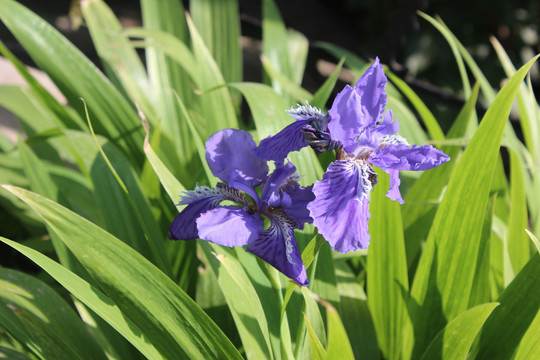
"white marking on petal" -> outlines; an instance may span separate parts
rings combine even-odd
[[[410,145],[407,140],[403,137],[397,134],[393,135],[389,135],[382,137],[379,141],[379,147],[383,147],[389,145],[406,145],[410,146]]]
[[[312,106],[306,101],[306,105],[302,105],[298,104],[296,108],[291,107],[291,109],[286,112],[297,120],[306,120],[323,118],[327,115],[317,108]]]
[[[205,185],[201,187],[197,184],[194,190],[184,191],[180,201],[177,205],[187,205],[202,199],[212,198],[213,206],[217,206],[221,201],[228,200],[240,203],[249,206],[249,203],[246,198],[239,190],[229,187],[222,183],[218,183],[215,189]]]

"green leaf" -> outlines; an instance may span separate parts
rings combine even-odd
[[[538,334],[540,331],[540,313],[539,311],[525,334],[522,338],[517,351],[516,351],[514,359],[520,360],[533,359],[540,357],[540,343],[538,340]]]
[[[75,108],[82,110],[79,98],[84,98],[88,104],[91,115],[97,132],[114,139],[130,156],[129,161],[137,161],[142,159],[141,147],[143,136],[138,119],[133,109],[127,101],[102,73],[77,49],[56,30],[45,21],[15,1],[9,0],[0,0],[0,18],[26,50],[39,67],[47,73]]]
[[[411,317],[415,329],[413,358],[420,355],[430,341],[433,333],[440,330],[445,324],[467,309],[469,301],[481,236],[482,226],[501,141],[507,118],[516,94],[527,72],[537,58],[534,58],[517,72],[507,83],[488,110],[478,129],[455,169],[454,174],[450,180],[445,196],[438,209],[412,286],[410,308]],[[411,345],[409,336],[407,346]]]
[[[291,75],[291,80],[296,84],[300,86],[304,75],[307,59],[309,48],[309,43],[307,38],[301,33],[292,29],[287,29],[287,45],[288,61],[290,65]]]
[[[305,307],[305,311],[304,318],[307,320],[306,325],[308,327],[308,331],[312,331],[318,340],[315,344],[310,341],[312,340],[311,335],[309,336],[311,348],[313,352],[314,347],[319,347],[324,348],[326,345],[326,333],[324,324],[323,319],[316,301],[315,301],[314,297],[319,297],[314,294],[306,287],[301,287],[300,289],[304,299]]]
[[[326,308],[328,335],[328,343],[326,360],[327,359],[331,360],[336,359],[348,360],[346,359],[354,359],[354,355],[347,334],[337,311],[329,302],[321,301],[322,305]]]
[[[326,352],[324,348],[312,327],[308,320],[307,316],[304,314],[304,319],[306,323],[307,332],[310,344],[311,351],[311,355],[312,359],[317,360],[322,360],[326,359]]]
[[[216,62],[223,75],[226,82],[237,82],[242,80],[242,51],[240,41],[240,23],[238,5],[237,0],[212,0],[208,1],[194,1],[190,3],[190,11],[193,21],[206,45]]]
[[[323,320],[317,304],[314,299],[314,295],[306,287],[302,287],[301,292],[305,302],[306,311],[304,314],[304,319],[307,331],[307,336],[309,340],[310,348],[310,352],[313,359],[326,359],[326,352],[324,348],[326,341],[326,337]]]
[[[278,71],[270,61],[270,60],[263,55],[261,61],[265,72],[270,78],[274,84],[279,84],[279,86],[283,91],[291,96],[299,103],[304,104],[307,100],[307,102],[311,102],[313,95],[312,94],[295,83],[283,74]]]
[[[377,359],[381,357],[377,341],[377,336],[370,311],[368,305],[363,285],[359,281],[346,262],[341,260],[336,262],[336,274],[341,306],[343,314],[347,314],[343,318],[344,325],[349,338],[354,340],[351,344],[356,360],[364,359],[368,360],[373,359]]]
[[[197,63],[202,94],[200,95],[201,103],[201,110],[206,126],[199,129],[202,138],[207,138],[217,130],[225,128],[238,128],[239,126],[229,89],[225,86],[225,81],[219,68],[190,18],[188,16],[187,21],[188,27],[191,35],[193,52]]]
[[[170,359],[185,358],[211,358],[216,357],[241,358],[237,351],[226,337],[204,312],[175,284],[168,277],[135,251],[107,232],[64,208],[42,197],[22,189],[5,185],[6,189],[22,199],[48,223],[61,238],[88,271],[126,316],[138,326],[163,356]]]
[[[516,275],[526,264],[530,258],[530,243],[525,230],[528,226],[528,222],[527,205],[523,180],[524,176],[523,171],[523,167],[519,157],[513,150],[510,150],[510,196],[511,200],[510,209],[510,214],[508,222],[508,236],[507,240],[508,250],[512,267]]]
[[[387,190],[390,186],[389,176],[382,171],[378,171],[378,184],[374,188],[370,203],[370,209],[371,217],[369,221],[369,227],[371,235],[371,243],[369,249],[367,267],[367,282],[368,304],[376,330],[379,347],[384,357],[390,359],[399,359],[402,348],[401,343],[404,332],[411,332],[406,303],[408,290],[407,263],[406,259],[400,208],[398,203],[386,197]]]
[[[522,84],[518,93],[518,102],[520,115],[519,117],[525,143],[527,147],[536,160],[536,161],[540,161],[540,151],[536,145],[540,142],[540,121],[538,103],[535,101],[531,101],[531,95],[534,100],[534,95],[531,90],[529,90],[525,84]],[[506,74],[509,78],[515,74],[516,70],[504,49],[495,37],[491,37],[491,42],[496,52]]]
[[[354,74],[356,78],[359,78],[365,70],[369,64],[364,60],[355,54],[341,47],[331,43],[323,42],[317,42],[316,45],[321,48],[328,52],[336,58],[338,59],[345,58],[345,64]]]
[[[389,79],[405,96],[409,100],[416,110],[422,119],[430,135],[433,140],[444,140],[445,137],[437,121],[434,116],[424,103],[405,82],[401,79],[388,70],[388,68],[385,68],[385,74]]]
[[[405,230],[406,247],[408,264],[411,265],[420,247],[421,242],[427,235],[434,216],[439,198],[453,171],[458,157],[461,151],[461,147],[455,146],[443,146],[441,150],[445,152],[452,160],[448,163],[425,172],[421,176],[408,191],[404,198],[406,203],[403,206],[403,226]],[[447,135],[447,139],[460,138],[464,136],[475,111],[475,106],[479,90],[478,84],[476,84],[470,97],[464,106]]]
[[[500,306],[495,309],[484,325],[480,338],[473,348],[471,359],[487,359],[494,360],[510,359],[540,310],[540,278],[538,274],[540,270],[540,255],[536,254],[503,292],[498,300]],[[526,341],[531,341],[531,333]],[[538,321],[533,325],[538,328]],[[536,337],[535,342],[537,342],[537,332]]]
[[[0,268],[0,303],[2,303],[0,317],[6,312],[12,311],[17,319],[20,327],[13,334],[19,342],[29,345],[37,355],[44,358],[67,359],[82,359],[86,357],[98,359],[106,359],[105,354],[93,338],[88,336],[87,330],[82,322],[69,305],[51,288],[43,282],[24,273],[9,269]],[[6,330],[11,333],[9,323],[5,323]]]
[[[181,98],[190,100],[192,93],[188,79],[188,75],[179,64],[175,63],[168,54],[164,54],[162,50],[150,45],[146,50],[146,62],[149,80],[152,85],[152,90],[155,94],[155,99],[154,103],[158,103],[164,93],[168,93],[170,88],[175,91]],[[163,0],[158,2],[151,0],[141,0],[141,10],[144,29],[148,31],[158,32],[161,31],[184,45],[188,40],[188,35],[182,2],[171,0]],[[158,109],[166,108],[169,104],[165,104],[157,105]],[[165,122],[171,121],[162,115],[161,118]],[[174,46],[172,49],[177,50]]]
[[[328,100],[334,88],[342,68],[345,61],[345,57],[342,57],[332,73],[326,80],[313,96],[311,101],[311,105],[318,108],[323,109],[326,107],[326,103]]]
[[[10,61],[27,83],[30,89],[28,92],[35,94],[41,104],[46,105],[43,107],[55,113],[60,122],[69,128],[80,129],[84,129],[86,126],[83,120],[74,112],[67,111],[67,109],[63,106],[33,77],[23,63],[18,60],[0,40],[0,53]],[[12,105],[17,106],[17,104],[13,104]]]
[[[61,190],[56,182],[55,183],[46,169],[45,164],[41,162],[37,156],[32,151],[24,142],[19,141],[18,146],[24,171],[29,181],[31,189],[35,192],[47,197],[51,198],[56,201],[66,203],[67,199],[61,194]],[[62,264],[73,271],[80,273],[81,266],[69,251],[65,245],[56,234],[48,229],[57,256]]]
[[[166,259],[163,234],[155,219],[147,199],[142,190],[139,179],[125,157],[114,145],[100,137],[95,139],[90,135],[83,133],[70,131],[65,134],[73,143],[77,143],[79,147],[86,150],[84,159],[87,163],[94,188],[94,195],[108,230],[113,234],[141,253],[170,275],[170,265]]]
[[[435,338],[422,356],[422,359],[431,360],[441,359],[448,360],[466,360],[471,346],[478,333],[488,317],[498,305],[498,303],[487,303],[475,307],[459,315],[446,326]]]
[[[242,265],[232,251],[221,246],[201,241],[200,245],[207,262],[211,267],[215,275],[235,321],[236,327],[240,335],[247,357],[255,359],[273,357],[271,347],[267,321],[259,296]]]
[[[149,143],[145,140],[144,150],[147,158],[159,179],[162,185],[166,191],[170,198],[174,204],[180,193],[186,190],[184,186],[176,179],[155,153]]]
[[[144,110],[153,121],[156,117],[155,111],[149,99],[148,90],[149,85],[146,70],[140,60],[139,56],[131,45],[128,39],[122,32],[122,26],[110,8],[102,0],[90,0],[81,3],[81,10],[90,33],[93,42],[106,70],[110,78],[119,81],[123,88],[134,102]]]
[[[289,56],[287,42],[288,38],[286,29],[278,9],[274,1],[272,0],[263,0],[263,22],[262,27],[263,35],[263,54],[270,62],[276,70],[287,78],[292,80],[292,72],[291,65],[289,61]],[[273,83],[275,89],[280,93],[280,87],[275,83]]]
[[[491,261],[492,243],[491,239],[492,235],[492,222],[494,215],[496,200],[496,194],[491,197],[488,203],[483,223],[482,233],[479,248],[477,263],[469,302],[469,308],[485,303],[490,301],[491,297],[490,275],[492,265]]]
[[[63,286],[67,290],[81,301],[121,334],[143,354],[150,359],[162,359],[162,357],[134,323],[122,313],[116,305],[104,294],[98,289],[73,273],[64,267],[36,251],[10,240],[0,237],[1,241],[15,249],[37,264]]]
[[[525,229],[526,232],[531,240],[534,244],[538,252],[540,253],[540,242],[533,233],[532,234],[529,230]]]

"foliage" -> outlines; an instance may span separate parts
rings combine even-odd
[[[540,357],[537,335],[540,324],[540,258],[534,245],[540,235],[540,110],[526,76],[536,57],[516,71],[500,44],[493,45],[509,79],[497,95],[475,62],[442,21],[420,14],[442,33],[456,55],[467,102],[446,135],[422,100],[396,76],[389,73],[389,104],[400,121],[402,135],[419,144],[429,139],[451,156],[452,162],[420,175],[404,174],[404,206],[385,198],[386,187],[379,185],[372,195],[370,227],[372,234],[370,249],[344,255],[331,252],[328,244],[309,226],[296,234],[311,283],[307,289],[297,286],[241,249],[230,249],[199,241],[168,241],[166,231],[176,212],[174,206],[181,192],[196,185],[217,183],[205,163],[204,140],[222,128],[244,128],[259,140],[280,130],[293,120],[284,112],[298,101],[325,107],[343,65],[359,75],[367,62],[332,44],[316,44],[340,60],[334,72],[314,95],[301,87],[309,43],[301,33],[286,29],[273,0],[263,0],[263,51],[264,83],[243,83],[237,1],[192,1],[189,18],[178,0],[141,1],[144,28],[123,29],[103,0],[82,1],[82,13],[102,62],[103,73],[49,24],[13,0],[0,0],[0,18],[36,62],[52,79],[69,102],[64,106],[45,91],[1,42],[0,52],[16,66],[29,87],[0,86],[0,103],[17,115],[25,136],[15,146],[0,135],[0,204],[12,221],[2,223],[2,235],[15,234],[12,240],[0,236],[4,249],[23,254],[41,269],[34,275],[25,268],[0,267],[0,355],[25,359],[249,358],[384,359],[499,359]],[[328,160],[306,149],[290,156],[306,185],[320,179]],[[506,120],[516,98],[523,143]],[[478,98],[489,109],[478,125],[475,107]],[[241,113],[243,98],[249,107],[251,117]],[[470,86],[467,67],[478,85]],[[508,178],[504,170],[505,160],[510,162]],[[142,47],[145,62],[137,55]]]

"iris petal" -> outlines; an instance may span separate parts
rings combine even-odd
[[[196,220],[199,236],[202,240],[206,240],[216,244],[230,247],[237,246],[243,246],[255,240],[263,229],[264,224],[258,215],[249,214],[245,209],[233,206],[222,206],[206,212],[201,215]]]
[[[168,234],[170,239],[179,239],[184,240],[199,238],[196,222],[197,218],[203,213],[209,210],[216,208],[222,201],[227,200],[233,201],[244,205],[248,205],[245,196],[238,191],[227,186],[225,184],[219,183],[216,188],[211,188],[207,186],[198,186],[193,190],[184,192],[178,205],[188,205],[176,216],[169,229]]]
[[[307,207],[307,203],[308,204],[316,198],[313,192],[313,185],[306,187],[301,187],[296,184],[285,188],[285,193],[289,195],[291,200],[289,205],[284,207],[286,213],[296,221],[296,228],[303,229],[305,223],[312,223],[313,219],[311,218],[310,213]]]
[[[256,145],[250,134],[241,130],[229,129],[225,129],[217,132],[210,137],[206,143],[206,160],[213,174],[226,183],[230,185],[235,181],[240,182],[252,188],[262,183],[266,178],[268,171],[268,167],[265,160],[258,158],[255,154],[254,150]]]
[[[273,172],[268,178],[261,191],[261,201],[264,205],[269,206],[277,206],[281,205],[282,199],[281,191],[284,186],[290,181],[296,181],[300,178],[296,173],[296,167],[291,163],[289,162],[280,167],[277,167]]]
[[[267,229],[261,232],[260,237],[248,245],[247,251],[253,253],[302,286],[306,286],[310,283],[307,279],[306,270],[302,261],[299,249],[294,236],[294,223],[285,214],[275,214],[270,216],[271,226]]]
[[[386,171],[390,169],[397,170],[414,170],[412,171],[427,170],[435,167],[450,160],[446,154],[430,145],[425,145],[421,146],[417,145],[410,146],[402,144],[381,146],[370,155],[369,162],[374,165],[381,168]]]
[[[343,145],[344,150],[348,153],[353,153],[358,145],[366,145],[373,142],[369,135],[374,133],[369,130],[381,119],[387,100],[387,96],[385,90],[387,79],[377,57],[374,62],[356,83],[354,87],[347,86],[337,95],[329,112],[331,118],[328,127],[332,139],[340,141]],[[364,134],[364,138],[362,143],[358,143],[358,137]]]
[[[385,171],[389,174],[390,180],[390,186],[389,190],[386,195],[389,198],[394,201],[398,201],[401,204],[405,203],[404,202],[399,189],[400,181],[399,174],[399,170],[387,170]]]
[[[255,150],[256,155],[260,158],[268,161],[272,160],[278,162],[282,162],[288,156],[289,152],[298,151],[309,144],[307,142],[304,138],[302,131],[302,127],[306,125],[309,121],[305,120],[298,120],[286,127],[278,133],[263,139]]]
[[[343,160],[331,163],[323,177],[323,181],[317,181],[312,189],[316,199],[307,205],[314,224],[318,230],[332,246],[333,250],[343,253],[360,249],[365,249],[369,245],[368,220],[370,216],[368,206],[374,173],[364,161]]]

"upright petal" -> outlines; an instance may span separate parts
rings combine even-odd
[[[302,128],[310,121],[306,120],[298,120],[286,127],[275,135],[270,136],[262,140],[259,145],[255,150],[255,154],[260,158],[268,161],[272,160],[278,162],[283,162],[290,152],[301,150],[303,147],[308,146],[308,142],[304,138]]]
[[[256,145],[250,134],[241,130],[229,129],[225,129],[217,132],[210,137],[206,143],[206,159],[213,174],[220,179],[228,184],[234,181],[240,182],[252,188],[260,184],[265,180],[268,173],[268,167],[265,160],[258,158],[255,154],[254,150]]]
[[[290,182],[296,182],[299,180],[299,176],[297,175],[295,166],[289,162],[281,166],[276,168],[268,178],[261,190],[261,206],[277,206],[282,205],[282,193],[283,187],[287,185]]]
[[[403,144],[381,146],[370,155],[369,160],[370,163],[384,170],[392,169],[397,170],[411,170],[415,171],[431,169],[444,163],[450,160],[450,157],[439,150],[430,145],[421,146],[417,145],[410,146]]]
[[[369,134],[367,130],[374,126],[381,118],[387,102],[387,96],[385,90],[387,79],[377,57],[374,62],[362,76],[353,88],[347,85],[342,92],[337,95],[329,112],[331,119],[328,126],[332,139],[340,141],[343,145],[344,150],[348,153],[353,153],[357,145],[358,138],[362,133]],[[371,139],[366,139],[364,141],[368,141]]]
[[[230,247],[237,246],[244,246],[258,238],[261,231],[263,230],[264,224],[258,214],[249,214],[246,209],[233,206],[222,206],[206,212],[199,216],[196,220],[199,236],[203,240],[209,241],[216,244]]]
[[[340,142],[347,153],[352,153],[356,147],[356,141],[363,128],[369,125],[363,123],[364,117],[361,108],[361,98],[357,91],[347,84],[344,89],[337,95],[329,112],[331,119],[328,124],[328,128],[331,138]]]
[[[381,117],[387,104],[387,96],[385,90],[387,79],[384,73],[383,68],[380,64],[378,58],[376,58],[372,65],[365,72],[355,85],[354,88],[358,93],[362,100],[362,111],[366,117],[363,121],[364,124],[370,124],[372,127]]]
[[[218,184],[216,188],[211,188],[207,186],[196,186],[195,190],[184,192],[181,200],[178,205],[188,205],[176,216],[169,229],[168,234],[170,239],[179,239],[184,240],[199,238],[196,222],[197,218],[203,213],[209,210],[216,208],[222,201],[227,200],[233,201],[247,206],[249,203],[243,194],[236,190],[228,187],[223,184]]]
[[[269,228],[261,232],[260,237],[253,242],[248,244],[247,251],[253,253],[302,286],[306,286],[310,283],[307,279],[306,270],[302,261],[300,252],[297,245],[294,235],[294,222],[283,213],[276,213],[270,216],[271,224]]]
[[[334,250],[343,253],[367,248],[369,244],[368,221],[370,216],[368,208],[370,192],[376,175],[364,160],[344,160],[332,162],[323,176],[323,180],[315,183],[313,189],[316,199],[307,205],[314,224],[318,230],[331,245]]]

